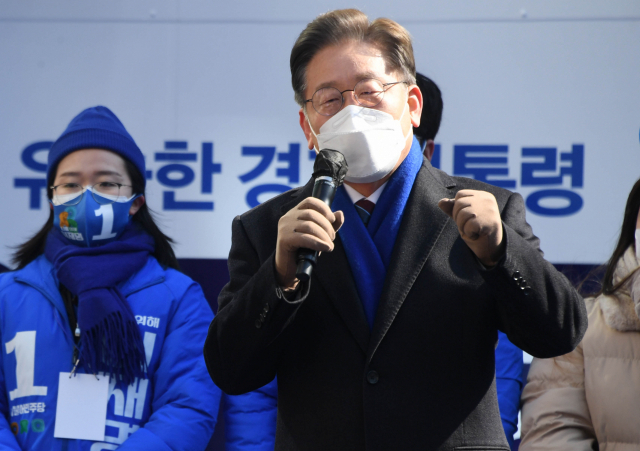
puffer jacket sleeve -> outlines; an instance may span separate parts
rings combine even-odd
[[[525,388],[522,395],[522,430],[520,451],[567,450],[578,451],[597,450],[598,446],[584,390],[584,360],[582,343],[574,351],[566,355],[550,359],[533,359]]]
[[[11,429],[7,420],[9,417],[9,411],[6,396],[6,391],[4,388],[4,376],[2,374],[0,382],[1,389],[0,394],[0,411],[2,414],[0,418],[0,450],[11,450],[20,451],[20,448]]]
[[[0,450],[14,450],[19,451],[20,448],[11,429],[7,419],[10,418],[9,406],[7,396],[7,391],[5,385],[4,366],[3,368],[2,359],[0,359],[0,414],[1,412],[0,421]],[[6,277],[4,278],[0,275],[0,291],[4,288],[3,283]],[[2,343],[2,347],[4,348],[4,343]]]
[[[132,434],[117,450],[122,451],[189,451],[204,450],[212,435],[216,423],[221,395],[220,389],[213,384],[207,372],[202,353],[202,344],[206,337],[207,328],[213,316],[199,285],[176,271],[168,270],[166,284],[179,300],[169,324],[161,352],[160,363],[152,379],[153,387],[152,413],[145,426]]]
[[[239,395],[224,395],[225,441],[225,451],[273,451],[275,444],[275,436],[277,412],[277,378],[255,391]]]

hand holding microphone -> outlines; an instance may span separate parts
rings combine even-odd
[[[275,260],[278,283],[284,288],[294,288],[300,280],[308,280],[317,257],[321,251],[329,252],[333,250],[333,241],[344,220],[342,212],[332,212],[330,208],[336,190],[342,183],[347,171],[347,165],[343,155],[339,152],[327,149],[320,151],[316,158],[313,175],[315,179],[314,189],[311,197],[305,199],[279,219]]]

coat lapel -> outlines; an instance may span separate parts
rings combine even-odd
[[[369,346],[370,332],[363,307],[353,277],[347,257],[339,236],[336,236],[334,251],[327,253],[323,253],[318,260],[314,273],[317,281],[321,284],[343,320],[365,355]]]
[[[436,172],[426,159],[415,180],[412,192],[407,203],[390,262],[372,331],[372,338],[369,344],[367,356],[371,359],[397,314],[422,269],[445,226],[450,218],[437,206],[439,200],[445,197],[454,197],[450,189],[455,186],[454,180],[440,172]]]
[[[311,279],[312,286],[310,290],[314,290],[313,283],[319,283],[327,294],[336,309],[365,355],[369,345],[370,333],[361,301],[359,297],[344,248],[338,235],[335,240],[335,246],[333,251],[329,253],[324,253],[319,257]],[[312,178],[305,186],[294,194],[291,200],[282,206],[281,215],[284,214],[312,193],[314,181]]]

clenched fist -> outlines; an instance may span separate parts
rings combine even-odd
[[[333,250],[336,233],[342,225],[344,218],[342,211],[333,212],[325,203],[318,199],[310,197],[304,200],[280,218],[278,225],[278,231],[275,260],[278,283],[284,288],[294,288],[299,280],[295,277],[296,271],[296,253],[299,248],[305,248],[321,252],[329,252]]]
[[[496,199],[493,195],[485,191],[469,190],[460,190],[453,199],[441,199],[437,205],[456,222],[461,237],[482,263],[486,266],[495,266],[504,254],[503,231],[501,219]]]

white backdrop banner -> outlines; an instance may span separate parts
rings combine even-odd
[[[176,239],[179,258],[227,258],[232,218],[276,194],[308,181],[313,162],[298,123],[298,111],[290,84],[289,53],[298,34],[318,13],[346,5],[332,2],[310,7],[288,0],[269,6],[264,2],[120,1],[109,2],[43,1],[4,2],[0,14],[0,246],[0,263],[10,267],[11,247],[24,242],[40,228],[50,213],[44,190],[47,149],[75,115],[88,106],[106,105],[120,118],[145,154],[148,170],[147,199],[167,234]],[[525,198],[528,218],[549,260],[555,263],[600,263],[608,258],[620,227],[626,196],[640,174],[640,2],[528,2],[498,1],[481,6],[460,1],[444,2],[403,0],[392,3],[375,0],[362,9],[372,18],[386,15],[402,23],[412,34],[418,70],[432,78],[442,89],[445,107],[438,143],[438,165],[449,174],[477,178],[520,192]]]

